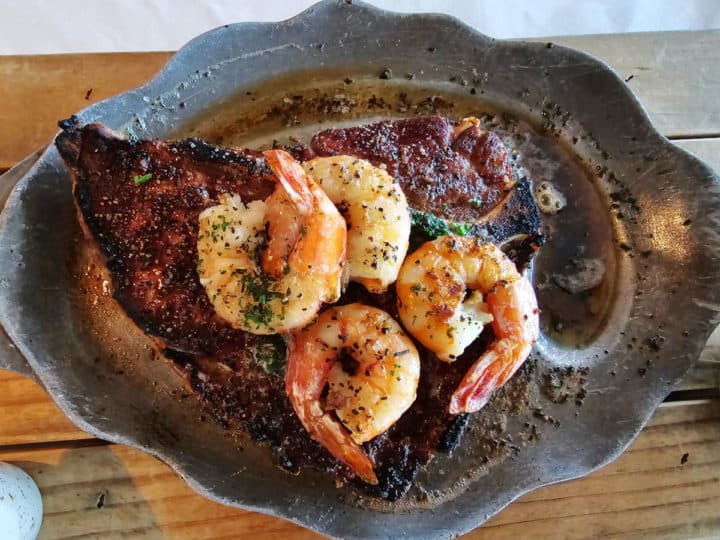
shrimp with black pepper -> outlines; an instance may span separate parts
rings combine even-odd
[[[397,322],[384,311],[360,304],[350,304],[328,309],[320,314],[317,321],[294,334],[288,344],[286,372],[286,392],[300,420],[313,439],[319,442],[337,459],[348,466],[355,474],[367,483],[377,484],[373,463],[359,445],[383,433],[393,425],[415,400],[420,371],[420,363],[418,351]]]
[[[408,331],[441,360],[452,362],[478,337],[487,323],[491,323],[496,338],[468,371],[451,397],[449,409],[454,414],[477,411],[485,405],[494,391],[505,383],[525,361],[539,335],[539,313],[536,297],[529,280],[518,272],[513,262],[496,246],[474,237],[444,236],[431,242],[427,242],[407,257],[400,271],[396,285],[400,318]]]
[[[364,160],[349,156],[337,156],[315,158],[303,164],[304,170],[315,179],[346,219],[348,227],[348,246],[347,261],[349,272],[349,279],[361,283],[369,292],[380,293],[395,281],[408,249],[411,223],[407,201],[401,187],[389,173]]]
[[[336,301],[341,294],[346,250],[346,223],[323,191],[290,155],[279,149],[263,153],[277,180],[277,187],[267,200],[244,203],[238,195],[229,194],[221,195],[218,205],[206,209],[199,215],[199,233],[197,242],[199,278],[218,315],[236,327],[255,334],[285,333],[308,324],[316,315],[323,303]]]

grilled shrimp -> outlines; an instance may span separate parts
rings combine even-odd
[[[310,435],[365,482],[373,484],[377,483],[373,462],[362,450],[359,445],[372,439],[392,426],[415,400],[420,370],[419,356],[416,348],[397,322],[382,310],[360,304],[350,304],[329,309],[320,314],[316,322],[293,335],[293,339],[289,340],[286,370],[286,391],[296,413]],[[327,398],[322,399],[326,384],[328,388]]]
[[[200,214],[197,247],[199,256],[198,269],[200,280],[217,313],[235,327],[257,334],[270,334],[288,332],[307,324],[315,317],[323,302],[335,302],[341,294],[346,245],[346,225],[341,215],[324,193],[289,154],[277,149],[263,153],[279,184],[267,200],[244,203],[238,195],[221,195],[218,205],[206,209]],[[265,248],[265,230],[267,225],[268,237]]]
[[[441,360],[452,362],[479,336],[485,324],[491,322],[495,338],[487,350],[471,367],[451,397],[450,413],[476,412],[486,404],[494,390],[503,385],[525,361],[539,334],[539,312],[535,295],[529,280],[518,272],[512,261],[496,246],[472,237],[444,236],[433,241],[425,243],[407,258],[401,268],[396,285],[400,317],[407,330]]]
[[[318,157],[303,164],[305,171],[316,180],[328,196],[338,207],[348,223],[348,245],[347,262],[349,270],[349,279],[358,282],[371,292],[380,293],[395,281],[408,249],[411,222],[406,198],[398,183],[385,171],[364,160],[349,156]]]

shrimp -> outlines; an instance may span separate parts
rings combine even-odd
[[[503,385],[525,361],[539,335],[539,312],[535,295],[529,280],[518,272],[512,261],[496,246],[473,237],[445,236],[424,244],[408,257],[401,268],[396,285],[400,317],[406,329],[441,360],[452,362],[479,336],[485,324],[491,323],[496,338],[468,371],[451,397],[449,409],[452,414],[477,411],[486,404],[494,390]]]
[[[346,246],[346,225],[341,215],[324,193],[289,154],[278,150],[263,153],[279,184],[267,200],[244,203],[238,194],[220,194],[218,205],[206,209],[199,215],[199,232],[197,241],[199,278],[217,314],[235,327],[257,334],[285,333],[308,324],[315,316],[324,302],[335,302],[339,297],[342,289]]]
[[[408,249],[411,221],[406,198],[399,184],[385,171],[364,160],[349,156],[318,157],[303,164],[304,170],[317,181],[333,203],[337,205],[348,224],[348,247],[347,262],[349,270],[349,279],[361,283],[369,292],[380,293],[395,281]]]
[[[390,315],[379,309],[359,304],[350,304],[331,308],[321,313],[315,323],[294,334],[288,345],[286,372],[286,391],[292,405],[305,429],[337,459],[348,466],[359,477],[369,484],[378,484],[371,458],[364,453],[359,445],[370,440],[389,429],[411,405],[415,401],[420,369],[418,351],[399,325]],[[327,384],[329,390],[323,404],[322,396]]]

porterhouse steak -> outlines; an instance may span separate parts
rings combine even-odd
[[[238,193],[245,202],[268,197],[274,188],[273,176],[259,152],[216,147],[196,138],[172,142],[126,139],[98,123],[82,126],[74,118],[62,122],[56,145],[72,175],[75,199],[85,232],[102,254],[112,279],[113,294],[119,305],[141,329],[153,338],[164,355],[184,374],[193,392],[221,425],[247,431],[255,440],[269,443],[280,465],[295,472],[306,465],[330,472],[340,478],[351,478],[351,474],[305,433],[286,396],[281,376],[258,363],[257,351],[282,346],[281,340],[248,334],[231,326],[215,314],[196,273],[198,218],[203,209],[216,204],[221,193]],[[451,220],[477,222],[472,232],[497,242],[519,236],[518,264],[525,264],[539,240],[539,217],[527,180],[513,184],[506,147],[496,135],[472,128],[453,138],[454,123],[444,117],[428,116],[318,133],[308,147],[294,149],[298,157],[349,153],[385,167],[402,186],[413,209],[442,215]],[[439,447],[447,449],[457,443],[467,419],[446,413],[449,396],[470,364],[493,337],[486,332],[455,364],[441,363],[421,347],[422,375],[415,404],[389,431],[365,445],[366,452],[376,460],[379,486],[359,486],[371,494],[393,500],[406,493],[417,473]],[[386,310],[397,319],[396,300],[393,288],[381,295],[370,295],[352,283],[340,302],[360,301]]]

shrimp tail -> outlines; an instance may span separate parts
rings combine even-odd
[[[489,350],[484,353],[471,367],[467,372],[451,397],[449,408],[451,414],[471,413],[476,412],[485,406],[494,392],[508,381],[517,370],[523,364],[529,353],[532,345],[528,343],[520,345],[506,338],[495,341]]]
[[[291,401],[301,422],[313,439],[322,444],[334,457],[347,466],[360,478],[365,482],[374,485],[378,484],[378,480],[375,474],[373,462],[351,438],[340,424],[326,413],[318,406],[307,404],[298,406],[299,400],[291,397]],[[289,383],[288,389],[290,396],[293,390]]]
[[[306,359],[311,357],[311,352],[316,344],[304,343],[298,346],[296,339],[291,337],[288,341],[288,360],[286,368],[286,393],[299,419],[312,438],[324,446],[334,457],[347,466],[359,477],[367,483],[375,485],[379,482],[373,470],[374,464],[338,422],[321,408],[319,401],[312,396],[318,397],[325,384],[331,363],[327,361],[319,361],[316,366],[306,364]]]
[[[496,338],[489,348],[470,368],[451,397],[449,409],[451,414],[469,413],[476,412],[486,405],[495,390],[505,384],[524,363],[539,335],[539,324],[537,302],[530,283],[525,277],[520,278],[496,288],[487,298],[495,317],[492,323]]]
[[[348,466],[358,477],[368,484],[377,485],[378,481],[372,460],[366,455],[358,445],[354,444],[339,423],[325,414],[314,422],[310,431],[312,437],[323,444],[326,449],[337,459]]]
[[[311,186],[314,182],[310,179],[301,166],[291,155],[282,150],[266,150],[263,154],[270,168],[273,172],[289,198],[298,208],[304,209],[309,212],[313,206],[313,200]]]

